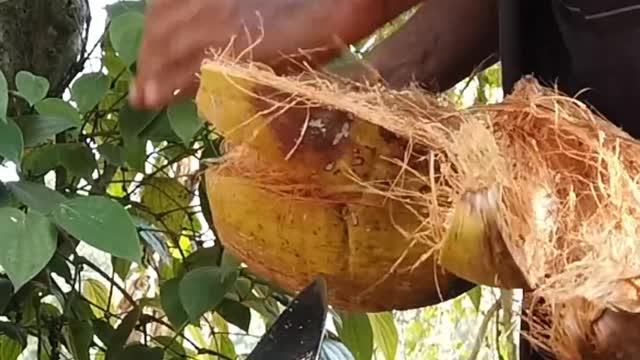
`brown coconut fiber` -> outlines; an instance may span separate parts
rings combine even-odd
[[[359,84],[310,70],[299,76],[280,76],[261,64],[237,61],[219,54],[203,64],[201,89],[197,99],[200,110],[228,139],[231,147],[222,162],[211,169],[207,176],[248,182],[281,198],[292,199],[319,207],[340,204],[354,206],[393,203],[419,220],[419,225],[408,230],[397,224],[398,233],[407,239],[404,252],[396,252],[392,263],[370,263],[369,268],[385,267],[377,281],[348,283],[355,289],[348,301],[336,294],[338,304],[348,309],[349,301],[363,305],[362,310],[381,310],[360,300],[382,285],[392,303],[395,289],[384,278],[412,271],[434,258],[433,265],[472,283],[530,290],[534,297],[544,298],[544,322],[529,318],[531,339],[565,359],[590,358],[588,354],[609,354],[619,325],[615,317],[623,317],[626,324],[640,311],[637,278],[640,273],[640,248],[638,240],[640,200],[640,143],[576,100],[541,86],[531,78],[520,80],[515,91],[500,104],[477,106],[461,110],[439,97],[413,87],[398,91],[379,84]],[[334,165],[329,149],[309,141],[320,111],[344,114],[342,126],[356,120],[376,129],[393,144],[376,152],[376,161],[387,163],[363,172],[343,166],[340,176],[330,178],[307,169],[316,165],[326,169]],[[278,263],[259,263],[261,244],[252,245],[245,233],[223,240],[251,267],[289,289],[300,288],[312,273],[296,281],[296,269],[304,273],[309,260],[278,274]],[[237,125],[221,124],[225,117],[218,107],[247,106],[236,97],[224,104],[226,93],[214,91],[221,77],[235,88],[228,92],[250,97],[257,111]],[[403,287],[420,289],[420,277],[397,280]],[[397,309],[424,305],[419,302],[393,304]],[[280,151],[269,153],[267,144],[277,139]],[[357,136],[352,125],[342,136]],[[417,255],[408,248],[428,249]],[[288,113],[290,125],[279,120]],[[261,125],[243,133],[255,121]],[[289,130],[288,141],[279,136]],[[272,135],[261,138],[263,129]],[[332,122],[326,112],[323,119]]]

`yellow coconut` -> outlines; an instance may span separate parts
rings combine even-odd
[[[364,196],[360,204],[353,200],[349,204],[328,202],[308,198],[292,199],[245,177],[211,168],[206,176],[210,202],[217,231],[225,245],[253,271],[273,281],[283,288],[296,291],[306,286],[316,275],[323,275],[327,279],[330,303],[340,309],[370,312],[414,308],[438,303],[466,292],[472,285],[444,271],[435,264],[433,256],[424,256],[431,250],[429,245],[419,243],[411,244],[411,238],[402,233],[402,228],[410,233],[420,226],[419,218],[407,211],[396,201],[385,201],[376,195]]]
[[[415,213],[421,207],[407,208],[402,201],[385,196],[377,189],[392,186],[395,181],[402,181],[404,191],[411,188],[417,192],[424,183],[411,174],[401,175],[407,144],[385,129],[355,117],[346,112],[305,104],[285,106],[288,96],[205,67],[202,72],[200,90],[197,96],[199,110],[234,147],[246,147],[241,155],[227,161],[223,170],[211,169],[207,174],[207,184],[216,227],[222,242],[252,269],[286,289],[297,292],[319,273],[327,276],[330,304],[343,309],[367,311],[414,308],[441,302],[471,289],[471,284],[443,270],[438,264],[433,242],[428,234],[420,234],[421,216]],[[308,195],[283,194],[276,189],[284,186],[299,187]],[[284,183],[274,183],[278,169]]]

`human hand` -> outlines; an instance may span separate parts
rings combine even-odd
[[[223,0],[152,0],[148,6],[146,17],[144,34],[138,60],[138,72],[130,92],[130,101],[135,107],[159,108],[168,104],[175,96],[177,90],[183,95],[193,95],[197,88],[197,80],[195,75],[205,55],[205,50],[209,47],[222,47],[229,43],[230,39],[239,33],[242,21],[238,19],[239,1]]]
[[[233,39],[232,49],[237,55],[251,45],[251,60],[268,63],[296,53],[301,49],[320,47],[328,43],[329,33],[327,29],[336,10],[332,2],[303,0],[152,0],[149,5],[146,16],[144,35],[138,60],[138,72],[130,92],[130,102],[135,107],[156,109],[164,107],[173,101],[176,96],[193,96],[199,87],[196,75],[208,49],[226,49]],[[259,38],[259,43],[253,44]]]

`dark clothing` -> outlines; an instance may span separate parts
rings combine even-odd
[[[600,112],[609,120],[640,140],[640,87],[640,0],[499,0],[500,22],[500,54],[503,72],[503,86],[505,94],[511,92],[514,83],[524,75],[533,75],[546,86],[557,85],[561,91],[571,96],[581,93],[578,98]],[[551,354],[534,351],[525,338],[521,338],[520,358],[524,360],[554,359]],[[523,331],[527,326],[523,321]]]
[[[636,137],[640,139],[640,116],[637,108],[640,103],[640,0],[500,0],[501,38],[500,42],[505,92],[509,92],[515,81],[525,74],[533,74],[546,85],[557,84],[560,90],[572,96],[587,89],[579,98],[593,107],[611,121]]]

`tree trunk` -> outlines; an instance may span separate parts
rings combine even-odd
[[[90,19],[89,0],[0,0],[0,68],[4,73],[9,83],[10,88],[14,89],[14,78],[16,73],[22,70],[26,70],[40,76],[46,77],[51,84],[49,96],[60,96],[71,81],[82,69],[83,58],[86,51],[86,44]],[[21,105],[15,101],[11,105],[10,113],[15,113]]]

